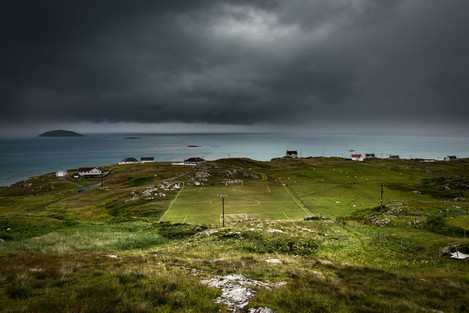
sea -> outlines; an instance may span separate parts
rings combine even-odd
[[[30,177],[57,171],[61,169],[65,170],[114,164],[128,157],[154,157],[155,161],[164,161],[179,162],[191,157],[199,157],[209,160],[224,158],[247,158],[263,161],[284,156],[287,150],[296,150],[300,157],[318,156],[331,157],[350,157],[351,153],[373,153],[379,158],[385,158],[394,153],[405,159],[420,158],[441,160],[447,155],[455,155],[459,158],[469,157],[469,141],[467,137],[390,136],[376,135],[298,133],[196,133],[194,134],[87,134],[83,137],[58,137],[0,138],[0,186],[7,186]]]

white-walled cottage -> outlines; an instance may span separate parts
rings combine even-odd
[[[67,176],[68,174],[69,173],[65,170],[60,170],[56,172],[56,177],[62,178]]]
[[[102,170],[97,167],[83,167],[85,168],[80,168],[78,169],[78,173],[80,177],[90,177],[102,175]]]

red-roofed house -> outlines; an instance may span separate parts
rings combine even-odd
[[[362,154],[352,154],[351,157],[352,160],[355,161],[363,161],[363,157]]]

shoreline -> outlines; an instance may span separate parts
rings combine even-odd
[[[240,157],[231,157],[228,159],[248,159],[259,162],[269,162],[287,159],[309,160],[321,158],[330,159],[338,159],[347,162],[359,162],[357,163],[367,162],[375,160],[399,162],[400,161],[412,161],[420,163],[436,163],[441,162],[445,163],[469,160],[469,157],[463,157],[456,160],[450,161],[432,159],[414,158],[410,159],[406,158],[393,159],[389,158],[379,158],[379,157],[367,159],[361,161],[353,160],[350,158],[346,158],[338,156],[312,156],[308,157],[301,157],[295,158],[281,157],[273,158],[270,160],[258,160],[250,158]],[[52,171],[31,175],[20,175],[11,177],[4,179],[0,179],[0,188],[7,188],[17,183],[27,181],[41,176],[54,174],[57,171]],[[127,164],[111,163],[113,164],[99,165],[95,167],[123,166],[127,165],[168,163],[172,166],[197,166],[194,164],[185,163],[182,161],[158,161],[151,162],[143,162]],[[227,158],[218,158],[211,160],[204,160],[208,162],[221,160]],[[20,178],[9,184],[5,184],[6,181],[13,180],[16,177]],[[77,171],[78,167],[75,168],[67,169],[67,171]]]
[[[287,151],[296,150],[299,157],[317,156],[328,157],[351,157],[352,152],[364,154],[374,153],[376,157],[385,159],[389,154],[398,154],[402,160],[416,158],[440,160],[447,155],[469,156],[469,142],[464,138],[438,138],[407,136],[370,136],[296,133],[276,133],[247,133],[235,134],[231,133],[217,134],[141,134],[102,134],[70,139],[66,138],[40,138],[0,140],[0,150],[4,151],[0,157],[0,186],[8,186],[22,180],[63,169],[94,166],[101,164],[114,164],[128,157],[152,157],[159,162],[177,162],[194,157],[200,157],[207,160],[215,160],[228,157],[247,158],[259,161],[268,161],[276,157],[284,156]],[[125,140],[130,136],[141,136],[140,140]]]

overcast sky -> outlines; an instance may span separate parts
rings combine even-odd
[[[0,72],[1,130],[69,127],[78,130],[140,130],[183,129],[241,130],[287,128],[308,130],[323,129],[378,129],[380,124],[387,129],[450,129],[457,132],[466,130],[469,113],[469,0],[356,0],[160,1],[72,1],[2,0],[0,4]]]

